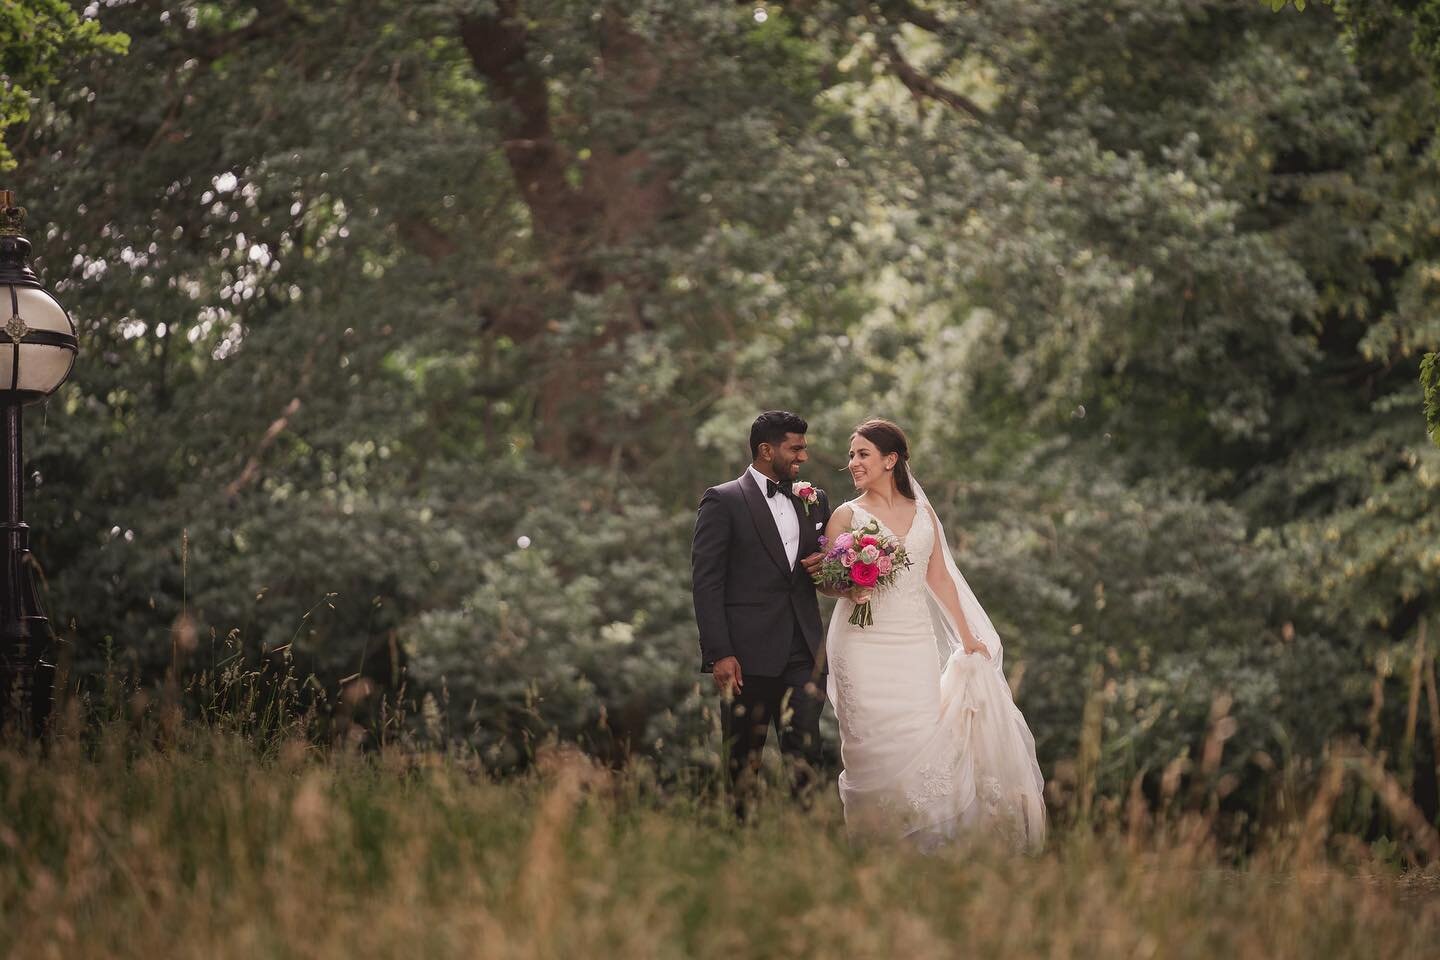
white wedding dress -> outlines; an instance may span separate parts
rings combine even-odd
[[[829,696],[840,726],[843,767],[838,782],[848,828],[855,835],[904,837],[926,852],[963,837],[992,836],[1017,849],[1038,850],[1045,834],[1044,786],[1031,733],[1013,699],[1001,668],[1002,647],[993,627],[958,570],[919,484],[916,519],[903,538],[912,566],[901,570],[894,584],[873,594],[873,625],[863,628],[847,623],[854,604],[838,600],[828,632]],[[936,537],[973,635],[989,649],[992,659],[964,653],[953,623],[926,584]],[[854,528],[874,517],[853,501]]]

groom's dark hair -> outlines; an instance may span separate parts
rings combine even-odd
[[[787,411],[773,410],[765,412],[758,416],[752,425],[750,433],[750,447],[752,460],[757,457],[760,444],[767,443],[777,447],[781,445],[788,433],[804,435],[808,429],[807,421],[795,414]]]

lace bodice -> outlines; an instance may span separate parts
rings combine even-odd
[[[924,611],[928,566],[934,543],[934,527],[928,511],[918,507],[915,519],[907,533],[899,539],[904,543],[911,566],[902,569],[891,586],[876,592],[874,600],[877,611],[883,606],[887,607],[905,603],[918,605],[919,610]],[[887,535],[897,536],[888,525],[855,501],[846,504],[851,507],[854,517],[852,529],[874,518]]]

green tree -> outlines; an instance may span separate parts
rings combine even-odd
[[[83,18],[67,0],[13,0],[0,9],[0,173],[13,169],[16,161],[5,139],[7,128],[25,123],[31,117],[32,101],[78,62],[95,53],[124,54],[129,40],[124,34],[103,32],[99,23],[89,11]]]
[[[879,412],[904,423],[963,565],[1003,632],[1047,771],[1068,769],[1087,704],[1100,704],[1107,735],[1099,786],[1115,792],[1199,753],[1222,704],[1238,722],[1223,770],[1232,803],[1264,808],[1263,758],[1312,760],[1332,736],[1364,729],[1371,680],[1436,604],[1438,459],[1412,410],[1421,355],[1440,346],[1434,315],[1437,95],[1398,5],[1385,4],[1384,56],[1351,58],[1356,36],[1326,7],[1279,18],[1257,3],[1132,0],[752,4],[500,2],[146,3],[107,8],[107,24],[133,38],[130,58],[90,57],[47,95],[15,141],[42,272],[83,326],[84,351],[72,382],[32,419],[32,519],[56,617],[84,670],[102,664],[106,639],[152,679],[177,655],[170,626],[187,615],[201,626],[191,669],[233,657],[315,671],[327,693],[368,680],[419,699],[502,768],[525,763],[527,744],[553,730],[615,758],[639,749],[679,766],[713,761],[708,702],[697,682],[686,569],[691,512],[704,486],[740,473],[746,429],[758,408],[793,407],[811,418],[814,476],[839,501],[843,443],[857,418]],[[1380,735],[1398,746],[1404,719],[1385,712]]]
[[[1431,76],[1440,84],[1440,4],[1433,0],[1397,0],[1393,3],[1374,6],[1340,0],[1328,0],[1361,41],[1359,48],[1361,56],[1375,57],[1386,53],[1384,42],[1376,42],[1381,38],[1398,34],[1409,35],[1416,55],[1429,65]],[[1437,354],[1427,354],[1419,370],[1427,427],[1432,440],[1440,445],[1440,415],[1433,399],[1440,386],[1440,369],[1436,365]],[[1266,0],[1274,10],[1279,11],[1292,2],[1301,12],[1306,8],[1305,0]]]

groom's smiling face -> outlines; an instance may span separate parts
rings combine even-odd
[[[778,446],[767,444],[771,452],[771,465],[775,477],[782,481],[794,481],[799,475],[801,466],[808,460],[807,444],[804,434],[786,433],[785,438]]]

